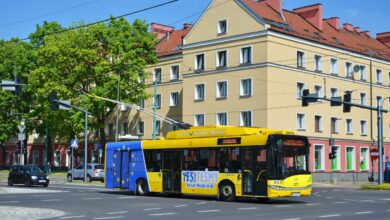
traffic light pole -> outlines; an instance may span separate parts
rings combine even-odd
[[[382,108],[381,110],[382,103],[380,103],[380,98],[378,98],[377,101],[377,110],[378,124],[377,122],[378,130],[378,148],[379,154],[378,163],[378,184],[381,185],[383,184],[383,129],[382,112]]]

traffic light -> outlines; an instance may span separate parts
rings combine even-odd
[[[57,93],[55,92],[53,92],[49,94],[49,100],[50,106],[52,110],[58,110],[59,108],[59,103],[57,101]]]
[[[309,105],[308,103],[309,89],[304,89],[302,92],[302,97],[301,95],[302,99],[302,107],[308,106]]]
[[[333,148],[332,149],[330,153],[329,154],[329,159],[331,160],[336,159],[336,155],[337,151],[336,153],[336,148],[331,147]]]
[[[347,103],[351,103],[352,98],[351,97],[351,93],[350,91],[346,91],[344,95],[344,99],[343,102],[344,100],[343,108],[343,112],[350,112],[351,110],[351,105]]]

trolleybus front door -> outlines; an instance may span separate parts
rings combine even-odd
[[[129,186],[129,169],[130,161],[129,159],[130,151],[116,151],[114,154],[114,161],[115,165],[113,174],[114,188],[128,188]]]
[[[242,155],[243,168],[242,173],[242,187],[243,195],[262,196],[267,196],[267,181],[266,158],[266,153],[265,149],[251,148],[249,149],[244,149]]]
[[[166,192],[171,192],[180,193],[181,191],[181,160],[182,158],[181,151],[163,151],[163,191]]]

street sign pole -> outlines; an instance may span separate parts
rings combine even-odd
[[[85,111],[85,126],[84,143],[84,182],[86,181],[87,173],[87,153],[88,137],[88,113],[89,112]]]
[[[378,101],[377,105],[378,129],[378,149],[379,153],[378,166],[378,184],[381,185],[383,184],[383,153],[382,155],[383,149],[383,128],[382,115],[382,111],[381,107],[380,98],[378,97],[377,101]]]
[[[73,148],[71,145],[71,181],[73,184],[73,174],[74,176],[73,171],[73,159],[74,161],[73,152]]]

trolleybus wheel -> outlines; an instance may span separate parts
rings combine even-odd
[[[234,187],[231,183],[225,182],[226,183],[221,183],[221,185],[219,187],[219,198],[224,201],[234,201],[235,199],[235,191]]]
[[[148,195],[148,191],[146,190],[148,190],[147,183],[144,179],[141,179],[137,181],[136,186],[136,194],[141,196],[145,196]]]

